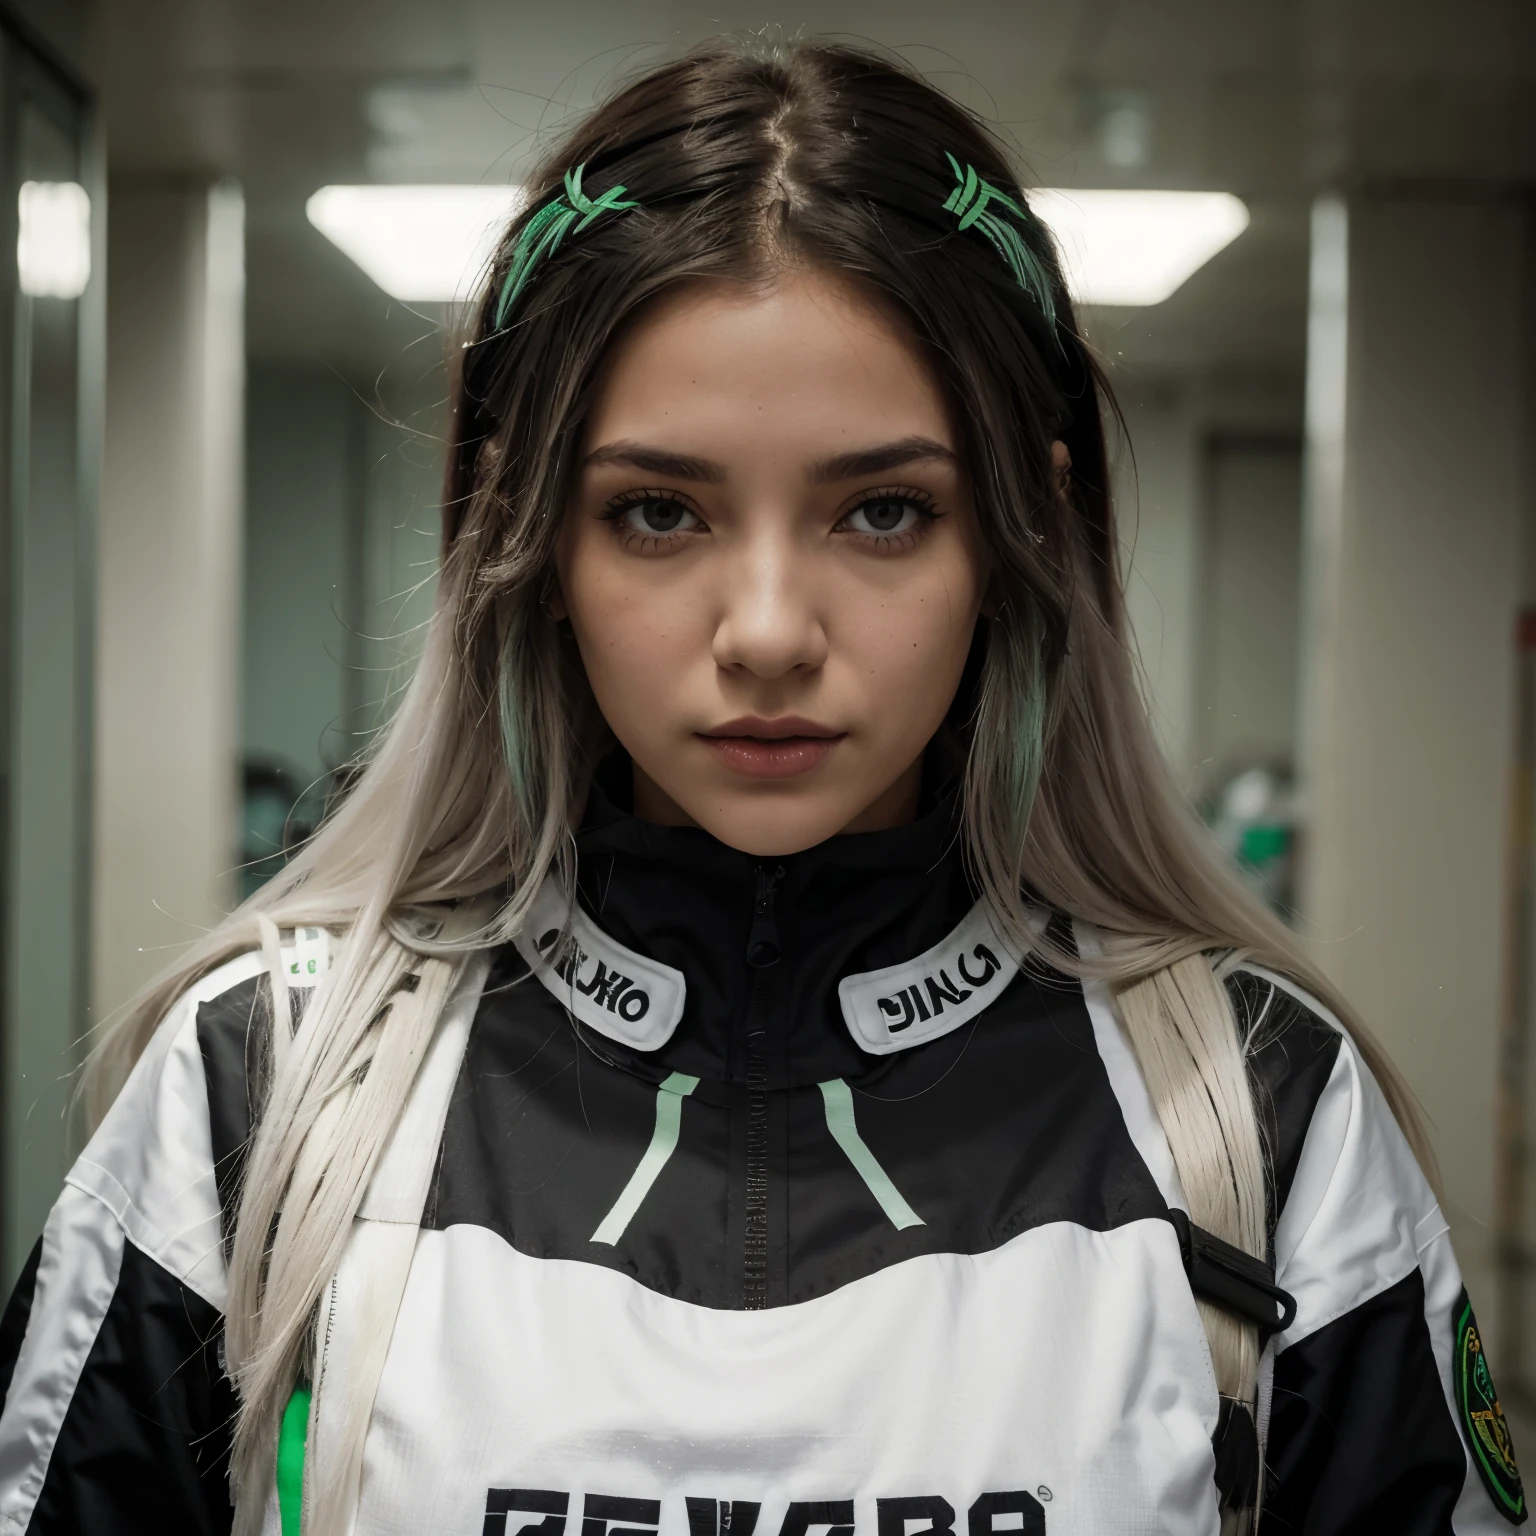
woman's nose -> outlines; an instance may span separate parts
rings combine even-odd
[[[771,679],[821,667],[828,655],[828,637],[814,598],[815,584],[799,567],[792,550],[779,541],[755,540],[723,575],[725,587],[712,649],[717,666]]]

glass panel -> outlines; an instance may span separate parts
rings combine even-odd
[[[89,195],[82,181],[82,113],[75,99],[12,41],[5,73],[8,164],[0,163],[0,186],[16,261],[0,260],[12,321],[8,365],[10,391],[5,603],[8,695],[5,956],[4,1278],[9,1281],[42,1226],[70,1156],[67,1122],[72,1073],[86,1026],[84,972],[89,792],[92,526],[82,479],[81,297],[90,274]]]

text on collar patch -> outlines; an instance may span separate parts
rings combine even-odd
[[[686,990],[681,972],[631,950],[609,937],[552,881],[545,882],[515,943],[536,978],[582,1023],[616,1041],[642,1051],[657,1050],[672,1036],[682,1015]]]
[[[844,1019],[857,1044],[872,1054],[888,1054],[938,1038],[968,1022],[998,998],[1017,973],[1018,963],[1000,937],[988,903],[983,898],[951,934],[922,955],[901,964],[844,978],[838,988]]]

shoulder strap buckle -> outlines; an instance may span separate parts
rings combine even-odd
[[[1295,1298],[1276,1284],[1272,1267],[1192,1223],[1184,1211],[1170,1206],[1167,1215],[1177,1234],[1184,1267],[1195,1295],[1260,1328],[1261,1341],[1290,1327],[1296,1315]]]

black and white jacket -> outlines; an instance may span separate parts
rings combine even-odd
[[[557,944],[567,909],[552,893],[523,944],[490,954],[454,999],[463,1043],[365,1444],[356,1532],[421,1536],[942,1536],[1218,1532],[1218,1394],[1170,1209],[1182,1203],[1168,1148],[1105,992],[1011,958],[970,885],[944,808],[892,832],[841,837],[801,855],[758,863],[699,832],[640,824],[599,798],[582,832],[574,946]],[[227,1532],[230,1387],[220,1366],[225,1246],[253,1110],[247,1067],[269,1015],[268,975],[254,955],[223,966],[176,1006],[73,1171],[0,1325],[0,1534]],[[1248,970],[1229,980],[1266,1136],[1277,1280],[1296,1300],[1295,1320],[1266,1349],[1261,1408],[1267,1442],[1266,1533],[1475,1533],[1524,1519],[1523,1498],[1441,1212],[1361,1059],[1335,1024],[1284,979]],[[290,965],[310,984],[302,943]]]

